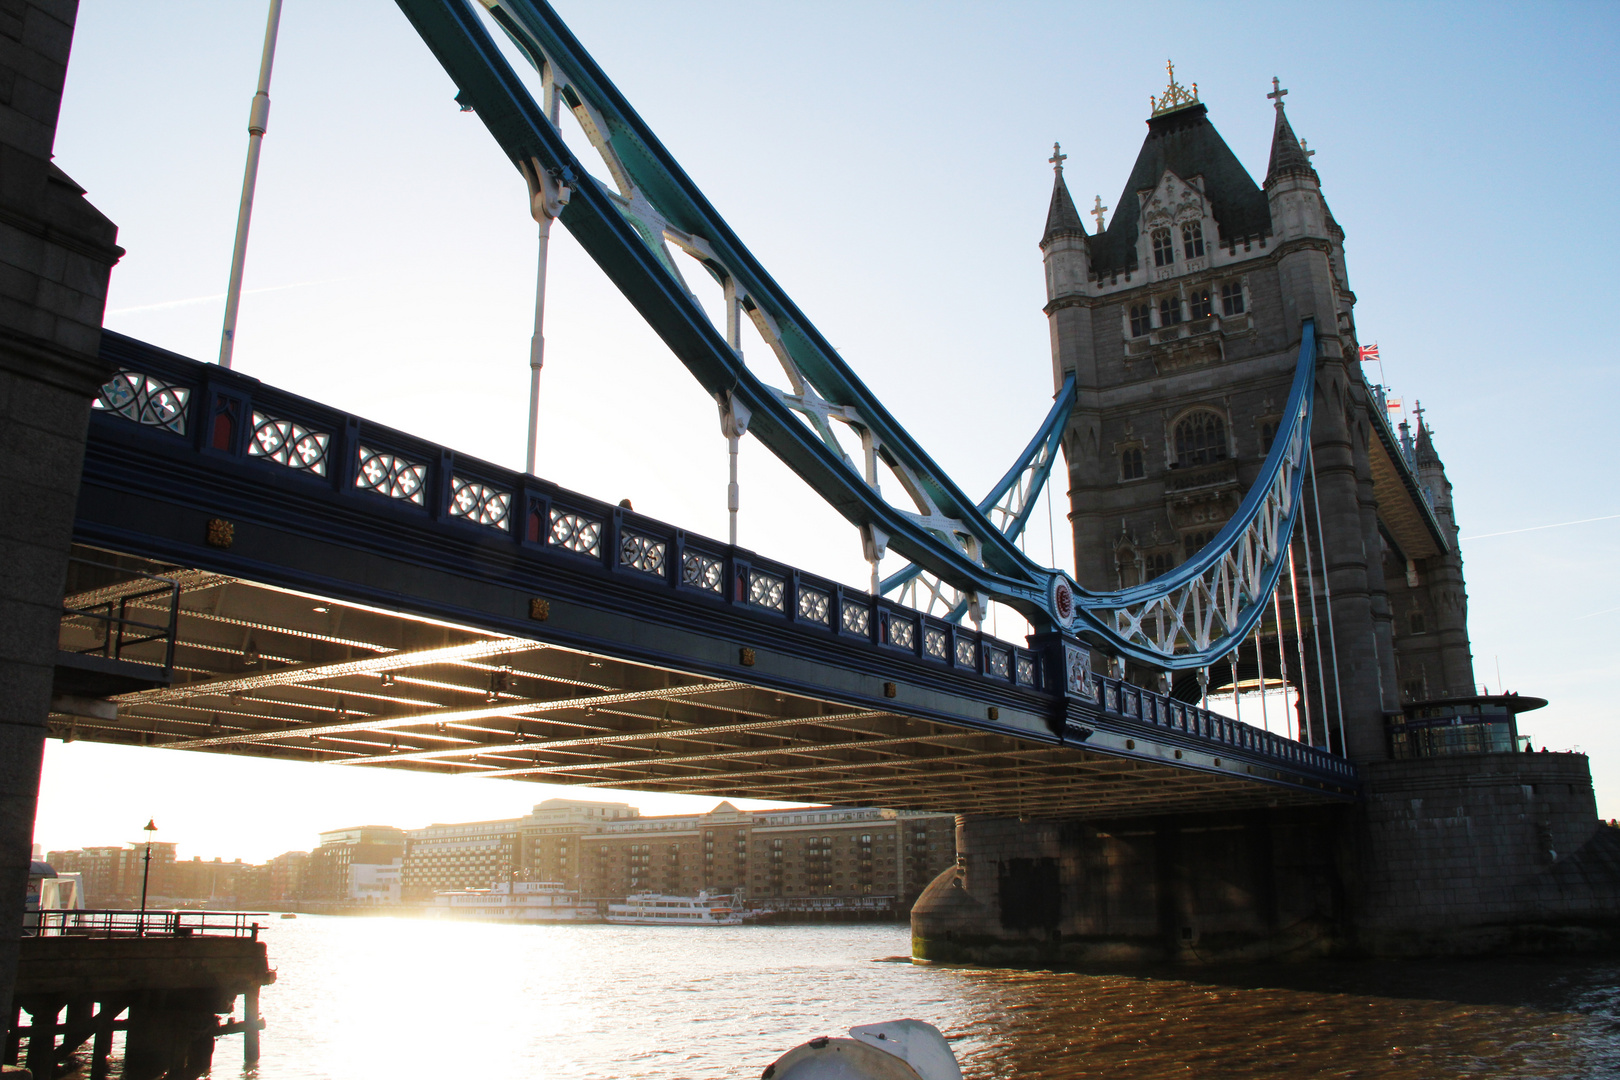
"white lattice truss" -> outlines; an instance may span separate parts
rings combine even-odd
[[[983,562],[978,543],[964,522],[943,512],[928,491],[925,479],[885,450],[882,441],[855,406],[837,404],[826,399],[790,355],[776,320],[750,298],[747,289],[705,238],[683,230],[669,222],[635,182],[608,138],[609,123],[538,41],[528,37],[523,43],[528,54],[545,58],[540,67],[545,115],[555,121],[565,105],[603,161],[616,190],[607,193],[650,251],[701,310],[706,310],[687,282],[669,246],[673,244],[701,265],[724,289],[724,326],[715,326],[736,353],[742,355],[741,318],[749,319],[784,371],[790,388],[766,387],[781,402],[798,415],[857,477],[881,496],[881,467],[887,467],[916,508],[889,505],[981,566]],[[861,446],[861,461],[858,465],[839,439],[837,423]],[[869,559],[884,552],[888,536],[864,536]],[[537,163],[524,170],[533,186],[542,184]],[[520,23],[502,22],[509,35],[524,35]],[[478,0],[491,12],[502,7],[500,0]]]
[[[1044,486],[1057,455],[1058,446],[1054,440],[1045,440],[1023,465],[1006,491],[984,512],[999,531],[1015,540],[1024,528],[1030,508]],[[936,575],[924,570],[902,584],[895,597],[898,602],[919,611],[955,622],[972,609],[973,597],[943,581]],[[983,617],[980,610],[975,617]]]
[[[1192,564],[1208,563],[1183,584],[1133,602],[1133,595],[1146,592],[1147,586],[1081,601],[1084,608],[1106,619],[1124,640],[1168,658],[1186,652],[1203,652],[1225,636],[1240,639],[1245,629],[1245,614],[1267,603],[1288,549],[1300,491],[1300,473],[1305,453],[1308,401],[1300,399],[1293,422],[1283,427],[1287,438],[1280,466],[1274,471],[1257,512],[1230,537],[1223,531],[1204,551],[1220,545],[1213,560],[1200,553]]]

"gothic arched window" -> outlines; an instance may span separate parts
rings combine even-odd
[[[1211,289],[1207,286],[1191,290],[1188,295],[1188,301],[1190,309],[1190,317],[1195,320],[1210,317],[1213,313]]]
[[[1204,244],[1200,222],[1190,222],[1182,225],[1181,230],[1184,247],[1185,256],[1188,260],[1204,256]]]
[[[1228,456],[1224,421],[1220,415],[1210,410],[1199,410],[1189,414],[1176,423],[1174,430],[1174,446],[1178,467],[1192,467],[1222,460]]]
[[[1174,246],[1170,230],[1166,228],[1161,228],[1153,231],[1151,237],[1155,267],[1161,267],[1171,264],[1174,260]]]
[[[1169,296],[1160,299],[1160,325],[1164,327],[1176,325],[1182,321],[1180,297]]]
[[[1222,310],[1223,316],[1231,316],[1243,313],[1245,309],[1245,301],[1241,282],[1226,282],[1221,285]]]
[[[1145,303],[1131,306],[1129,314],[1132,337],[1138,337],[1146,335],[1151,329],[1151,306]]]
[[[1121,479],[1128,480],[1142,478],[1145,474],[1143,452],[1140,447],[1130,447],[1121,452]]]

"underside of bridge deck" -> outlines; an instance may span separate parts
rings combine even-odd
[[[1320,794],[986,730],[642,662],[83,547],[73,565],[61,634],[63,668],[51,731],[56,737],[359,766],[403,768],[451,775],[512,778],[594,787],[1032,817],[1113,816],[1320,800]],[[165,664],[173,610],[172,682],[141,685]]]

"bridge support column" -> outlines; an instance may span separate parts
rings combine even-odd
[[[1344,948],[1346,911],[1340,851],[1345,808],[1319,807],[1175,815],[1107,821],[1030,822],[974,817],[958,819],[958,865],[938,877],[922,894],[912,913],[914,956],[929,959],[1015,966],[1211,962],[1320,956]]]
[[[8,568],[0,581],[0,1015],[10,1015],[41,762],[55,663],[58,617],[69,549],[90,401],[110,373],[98,358],[101,320],[110,268],[123,252],[115,246],[116,228],[83,199],[83,192],[50,161],[76,5],[22,1],[11,15],[22,36],[0,38],[0,84],[13,88],[0,105],[0,360],[0,506],[0,564]]]

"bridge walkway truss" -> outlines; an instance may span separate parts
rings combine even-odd
[[[1060,636],[1015,644],[455,452],[228,371],[107,332],[102,353],[119,368],[91,414],[51,731],[64,738],[627,789],[1037,817],[1112,816],[1354,799],[1360,787],[1353,765],[1328,753],[1073,666]]]

